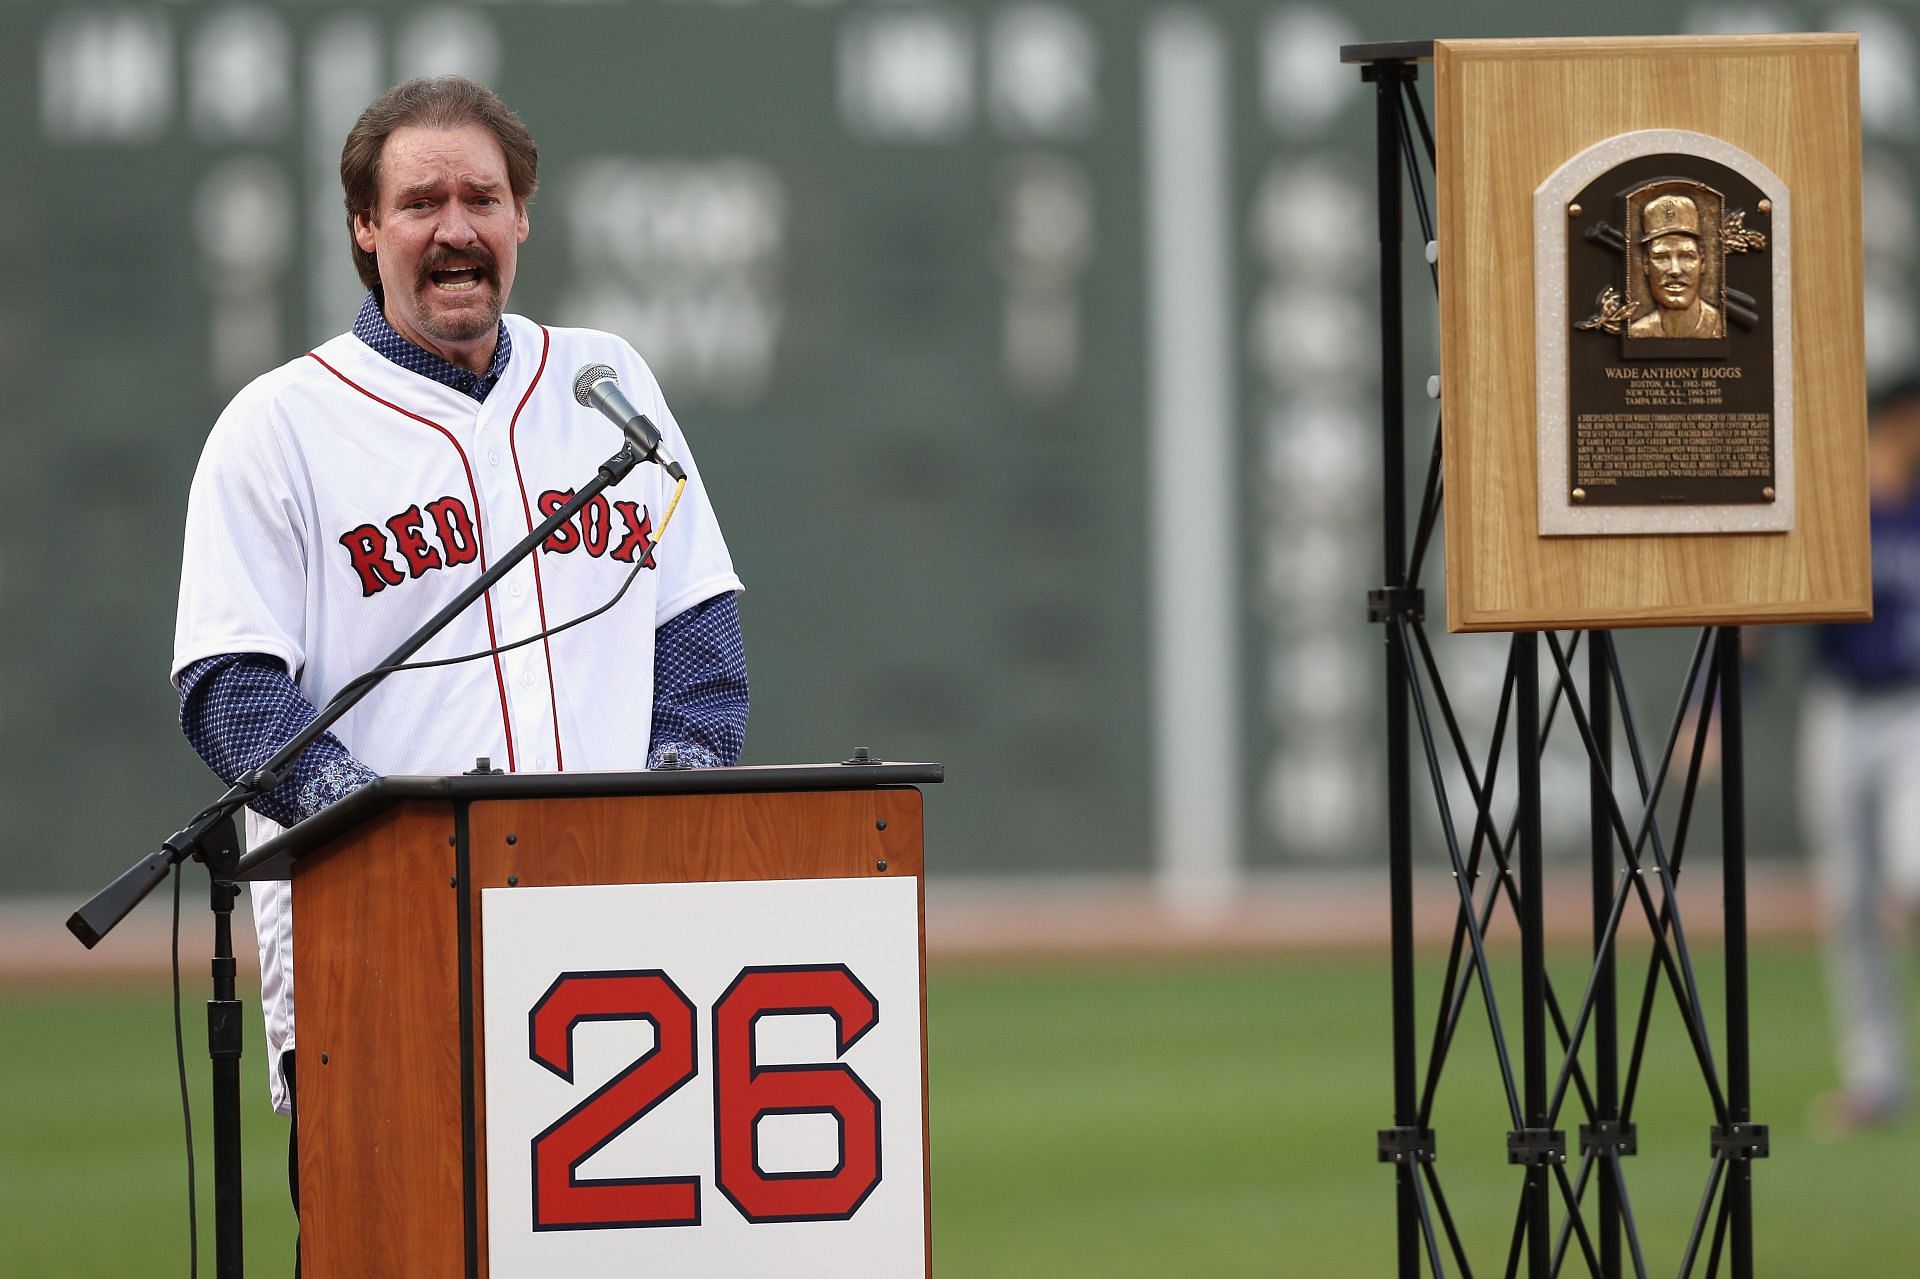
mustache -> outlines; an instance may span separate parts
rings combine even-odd
[[[497,263],[494,257],[483,245],[476,244],[467,249],[457,251],[444,248],[435,249],[422,258],[418,271],[418,281],[423,286],[430,282],[430,276],[435,271],[451,269],[475,269],[485,281],[498,285]]]

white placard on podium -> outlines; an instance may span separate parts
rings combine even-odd
[[[482,892],[488,1256],[494,1279],[635,1275],[923,1276],[927,1273],[923,1078],[917,882],[871,878],[495,889]]]

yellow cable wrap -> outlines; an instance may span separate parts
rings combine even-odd
[[[679,504],[686,485],[686,478],[681,478],[677,482],[669,503],[652,540],[653,547],[657,548],[673,515]]]

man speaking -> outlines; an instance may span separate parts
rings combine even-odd
[[[743,744],[749,692],[735,596],[742,588],[682,434],[645,362],[620,338],[592,330],[552,328],[506,312],[537,181],[537,149],[526,127],[487,87],[455,77],[404,82],[369,105],[347,137],[340,161],[353,260],[369,293],[349,331],[253,381],[214,424],[190,491],[173,667],[184,732],[207,764],[228,783],[263,762],[347,682],[374,665],[571,495],[620,444],[618,433],[574,399],[574,369],[606,365],[634,405],[653,420],[688,480],[666,541],[654,548],[674,483],[658,465],[643,465],[591,503],[417,655],[416,661],[484,654],[481,658],[391,676],[305,751],[279,786],[250,805],[250,843],[309,816],[380,774],[461,773],[485,755],[512,772],[652,766],[669,747],[691,765],[733,764]],[[286,884],[259,883],[253,892],[275,1108],[292,1110],[295,1042],[291,905]],[[499,652],[606,604],[637,569],[637,581],[615,607],[584,625]]]

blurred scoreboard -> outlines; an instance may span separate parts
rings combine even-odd
[[[613,329],[648,356],[694,445],[748,592],[742,604],[753,681],[750,762],[838,759],[863,744],[884,758],[946,760],[951,780],[929,803],[931,863],[939,870],[1040,873],[1151,868],[1223,892],[1240,868],[1376,856],[1379,649],[1361,604],[1377,570],[1376,287],[1371,95],[1336,55],[1341,42],[1428,34],[1421,6],[1227,3],[1161,7],[1138,0],[659,0],[421,5],[20,2],[0,8],[0,102],[10,123],[0,215],[0,375],[7,390],[0,512],[0,732],[7,754],[0,805],[14,819],[16,890],[82,887],[121,868],[211,796],[213,785],[179,736],[167,683],[184,496],[205,431],[234,389],[349,325],[358,304],[336,174],[340,141],[370,98],[408,74],[466,72],[497,87],[539,139],[542,177],[511,308],[545,322]],[[1450,655],[1467,684],[1499,677],[1498,643]],[[1584,773],[1569,762],[1548,778],[1583,812]],[[1625,4],[1656,30],[1665,8]]]

